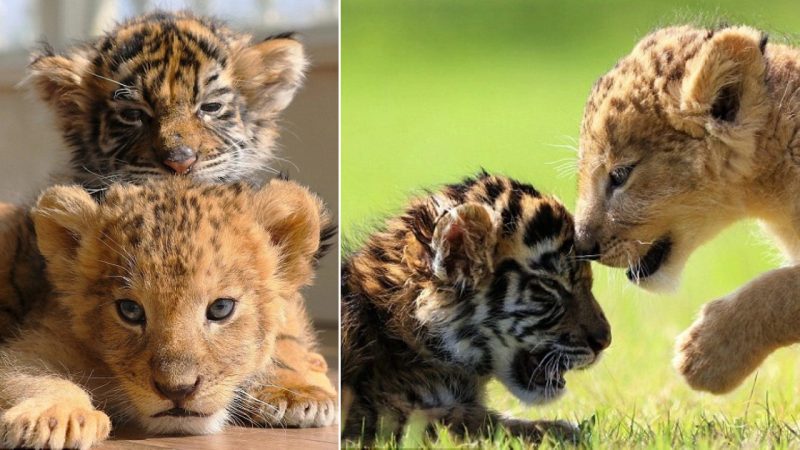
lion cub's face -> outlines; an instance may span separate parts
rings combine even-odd
[[[226,421],[243,386],[267,376],[276,333],[281,323],[283,302],[311,279],[313,255],[319,244],[320,202],[297,184],[275,181],[257,193],[240,186],[194,186],[184,181],[170,180],[138,187],[113,187],[99,205],[79,188],[57,187],[45,192],[34,213],[41,250],[48,260],[48,270],[56,289],[64,294],[58,300],[70,310],[75,341],[96,357],[101,372],[108,368],[121,393],[107,399],[112,413],[129,416],[153,432],[207,433],[217,431]]]
[[[731,198],[730,192],[751,173],[757,133],[765,123],[768,109],[764,83],[763,41],[760,33],[748,28],[731,28],[712,31],[681,27],[660,30],[642,40],[633,51],[597,82],[586,105],[581,132],[579,163],[579,194],[577,218],[577,246],[581,253],[591,255],[607,265],[628,268],[628,278],[646,288],[661,288],[673,285],[691,251],[730,222],[740,209],[742,198]]]

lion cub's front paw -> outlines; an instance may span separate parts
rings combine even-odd
[[[692,388],[718,394],[726,393],[738,386],[758,364],[763,357],[759,357],[752,350],[757,347],[755,343],[744,341],[742,330],[732,329],[737,327],[727,316],[727,301],[723,299],[712,302],[705,306],[700,318],[678,337],[676,343],[676,355],[672,363]]]
[[[332,425],[336,418],[336,395],[324,390],[311,386],[296,387],[286,388],[278,386],[274,387],[264,387],[259,394],[258,398],[267,404],[263,412],[266,420],[266,425],[275,426],[300,427],[320,427]]]
[[[3,448],[14,448],[18,447],[59,449],[64,448],[86,449],[108,438],[111,427],[111,422],[107,415],[87,405],[72,405],[68,403],[58,403],[51,400],[29,399],[5,411],[0,418],[0,434]]]

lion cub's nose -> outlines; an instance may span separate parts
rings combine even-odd
[[[160,393],[165,397],[173,401],[176,405],[180,405],[198,389],[201,381],[199,376],[193,384],[173,385],[163,384],[155,381],[155,386],[159,393]]]

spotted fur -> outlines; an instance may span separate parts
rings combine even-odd
[[[677,26],[656,30],[645,37],[594,85],[587,102],[581,129],[578,180],[577,245],[580,251],[610,266],[627,267],[630,280],[643,288],[655,290],[675,289],[690,254],[722,230],[743,218],[757,218],[774,239],[789,263],[787,267],[766,272],[721,299],[707,303],[697,321],[678,338],[675,365],[691,387],[721,394],[736,388],[777,348],[799,342],[797,300],[800,290],[796,280],[800,279],[800,207],[797,202],[800,184],[800,48],[768,41],[766,33],[744,25],[707,28]]]
[[[40,250],[46,259],[48,277],[54,289],[47,301],[31,311],[20,334],[0,348],[0,437],[4,447],[86,447],[108,436],[109,420],[132,421],[155,433],[214,433],[229,421],[266,426],[299,426],[330,424],[335,416],[335,391],[329,380],[311,390],[281,378],[289,365],[276,352],[280,346],[291,345],[295,361],[304,359],[303,349],[313,348],[313,335],[309,334],[299,290],[313,280],[315,255],[319,247],[320,228],[329,220],[320,200],[301,186],[277,179],[257,190],[243,184],[218,185],[196,184],[187,178],[174,178],[137,186],[113,185],[99,203],[78,186],[56,186],[44,192],[32,214]],[[208,318],[209,308],[219,298],[234,300],[232,315],[218,321]],[[144,312],[142,322],[125,321],[120,301],[135,302]],[[325,373],[307,362],[291,369],[325,378]],[[71,428],[77,417],[83,417],[84,427]]]
[[[112,182],[141,182],[170,175],[179,170],[197,181],[262,183],[268,171],[277,130],[278,113],[287,106],[302,80],[306,62],[302,46],[288,34],[277,35],[260,42],[253,42],[250,36],[233,32],[219,22],[185,13],[167,13],[157,12],[132,19],[117,26],[102,37],[59,53],[47,46],[34,55],[30,67],[29,83],[54,112],[65,143],[72,155],[70,166],[63,177],[67,182],[80,184],[93,193],[100,193]],[[0,248],[4,249],[0,266],[5,287],[0,290],[0,339],[8,335],[30,307],[41,300],[49,290],[43,279],[42,257],[37,252],[30,219],[23,217],[27,209],[1,205],[5,209],[0,220]],[[203,105],[218,103],[222,109],[212,114],[203,111]],[[130,120],[131,110],[141,115],[138,120]]]
[[[397,433],[415,410],[451,426],[455,432],[483,433],[491,423],[504,423],[513,432],[538,440],[547,429],[569,434],[571,427],[561,422],[525,422],[502,418],[484,407],[485,385],[491,377],[497,377],[520,399],[533,403],[555,399],[564,388],[563,371],[590,366],[611,341],[608,323],[591,293],[590,263],[576,259],[573,250],[573,223],[570,214],[558,201],[514,180],[484,173],[421,198],[412,200],[401,216],[389,220],[383,230],[372,235],[360,249],[345,258],[342,279],[342,321],[343,385],[353,395],[343,435],[349,439],[371,439],[379,429]]]
[[[302,45],[288,32],[255,43],[250,36],[233,32],[219,22],[185,13],[153,13],[126,21],[99,38],[59,53],[46,46],[31,61],[29,82],[54,113],[72,158],[64,178],[100,195],[110,183],[125,182],[141,183],[179,173],[199,182],[261,184],[270,171],[279,113],[288,105],[302,80],[306,62]],[[44,260],[38,252],[34,230],[26,209],[7,206],[0,214],[0,265],[3,281],[0,285],[0,340],[13,335],[29,310],[34,309],[50,295],[51,287],[44,278]],[[316,352],[309,319],[297,296],[298,309],[293,316],[294,325],[283,332],[276,351],[283,364],[278,372],[281,385],[293,392],[324,392],[331,384],[324,375],[327,368],[324,358]],[[315,414],[297,413],[296,399],[281,392],[273,398],[275,409],[296,416],[283,422],[307,427],[324,424]],[[336,228],[327,223],[322,232],[323,242],[329,241]],[[219,103],[219,111],[206,112],[203,105]],[[140,116],[131,121],[131,111]],[[323,395],[321,405],[330,400]],[[321,246],[318,258],[328,244]],[[179,194],[167,191],[164,196]]]

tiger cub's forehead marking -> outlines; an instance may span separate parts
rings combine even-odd
[[[484,204],[491,217],[500,225],[496,253],[497,263],[509,258],[518,262],[519,268],[538,276],[557,279],[558,283],[568,287],[585,277],[586,267],[574,259],[574,223],[571,215],[557,199],[542,194],[532,186],[512,179],[484,174],[447,187],[432,197],[438,219],[460,204],[471,202]]]
[[[215,82],[229,81],[229,77],[223,73],[229,62],[227,56],[232,38],[220,32],[221,28],[213,23],[194,19],[156,16],[127,24],[114,31],[98,43],[94,65],[123,86],[114,93],[114,98],[127,94],[137,100],[142,95],[149,97],[141,99],[151,103],[157,99],[187,98],[195,101],[201,89]],[[138,96],[128,91],[141,91]]]

